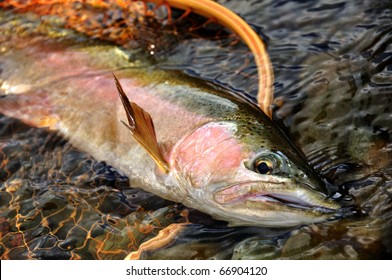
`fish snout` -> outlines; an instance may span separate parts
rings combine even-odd
[[[264,204],[269,204],[280,205],[291,208],[314,210],[327,213],[331,213],[342,207],[335,201],[322,192],[317,191],[307,184],[299,183],[294,179],[290,179],[285,182],[277,182],[275,183],[254,181],[256,182],[247,182],[241,183],[227,187],[214,193],[214,200],[222,205],[228,205],[243,204],[247,202],[252,202],[251,205],[255,206],[258,202],[261,208]]]

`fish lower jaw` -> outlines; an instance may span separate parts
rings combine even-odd
[[[209,213],[214,219],[227,221],[229,227],[246,226],[252,226],[268,228],[291,228],[306,225],[326,222],[335,219],[335,214],[331,213],[319,212],[312,210],[292,208],[296,210],[291,211],[287,208],[279,210],[274,207],[265,209],[258,213],[249,213],[244,209],[237,211],[225,211],[225,213]]]
[[[248,197],[247,200],[251,202],[255,202],[274,204],[278,205],[280,204],[286,207],[318,212],[325,213],[334,213],[337,209],[324,206],[303,200],[297,197],[285,195],[273,194],[267,194],[265,195],[253,195]]]
[[[268,208],[267,204],[276,207],[284,207],[290,209],[299,209],[327,213],[331,213],[341,208],[339,204],[328,198],[323,193],[311,192],[303,190],[297,191],[289,191],[282,189],[267,190],[265,187],[261,188],[251,182],[252,183],[244,183],[231,186],[214,193],[214,200],[224,207],[231,207],[236,205],[240,205],[255,209],[260,209],[260,212],[267,207]]]

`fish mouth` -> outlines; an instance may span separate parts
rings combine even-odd
[[[222,205],[226,206],[239,204],[245,202],[252,202],[252,205],[257,205],[259,202],[262,207],[263,204],[276,205],[305,210],[309,210],[326,213],[332,213],[341,208],[339,204],[329,198],[323,193],[315,191],[308,184],[296,184],[289,187],[287,183],[267,183],[258,181],[256,182],[247,182],[234,185],[214,193],[214,197],[215,201]]]

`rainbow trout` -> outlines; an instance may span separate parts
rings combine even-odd
[[[157,70],[146,64],[130,66],[123,58],[118,48],[112,46],[90,47],[73,45],[69,47],[51,41],[25,38],[3,44],[2,60],[0,112],[35,126],[58,130],[75,146],[101,160],[123,171],[129,178],[131,186],[142,188],[169,200],[175,201],[209,214],[215,218],[227,221],[232,226],[244,226],[287,227],[324,221],[334,216],[340,206],[328,197],[322,182],[287,138],[260,109],[249,103],[229,94],[174,72]],[[128,66],[126,70],[115,70],[116,86],[110,69],[120,69]]]

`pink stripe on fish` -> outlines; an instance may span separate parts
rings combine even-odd
[[[243,152],[240,145],[233,135],[235,131],[229,122],[222,122],[218,123],[208,123],[194,131],[176,146],[171,157],[171,161],[178,173],[182,173],[185,177],[194,187],[199,188],[207,185],[212,179],[215,183],[220,181],[224,182],[227,177],[233,177],[243,158]]]

